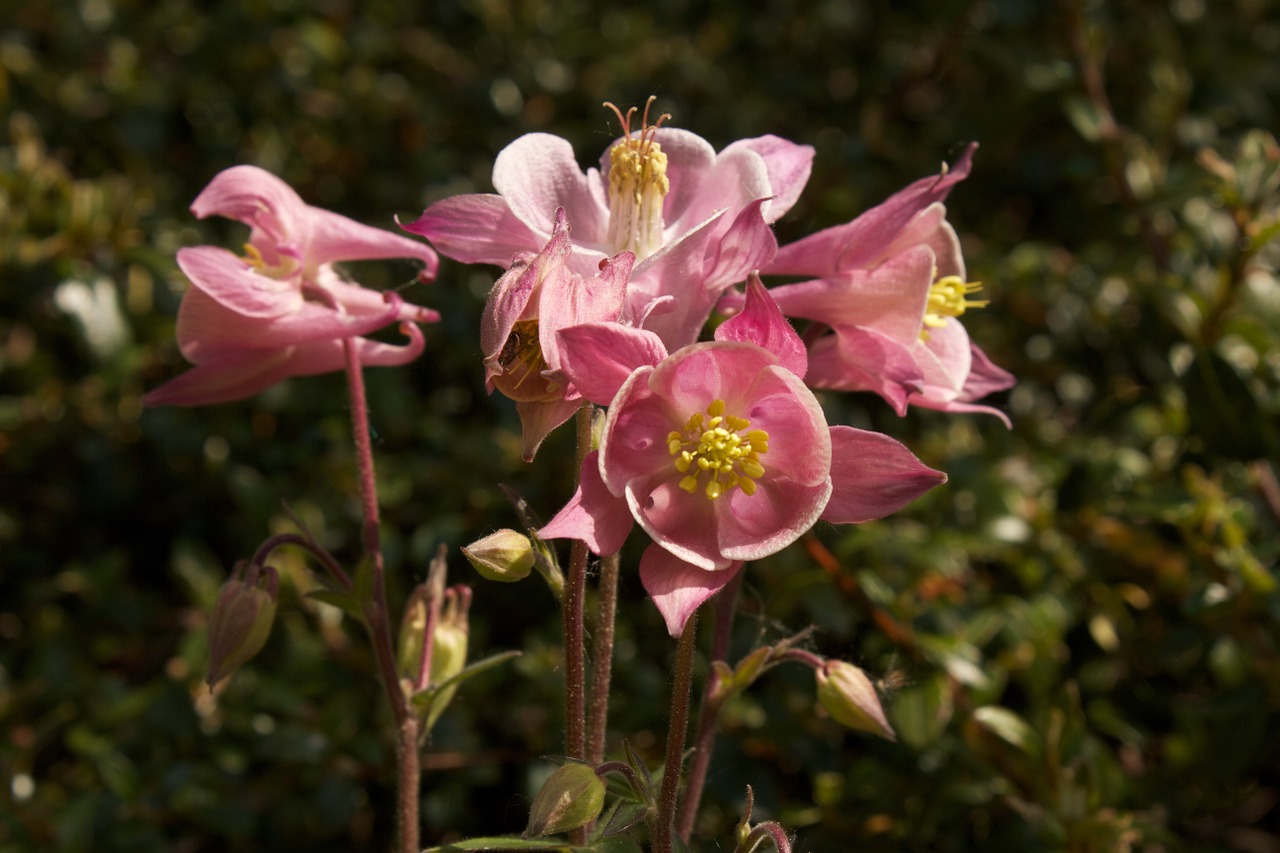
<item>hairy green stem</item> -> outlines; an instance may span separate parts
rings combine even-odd
[[[588,739],[587,760],[593,764],[599,764],[604,760],[612,665],[620,558],[617,554],[601,559],[598,599],[598,613],[592,640],[594,653],[588,723]]]
[[[710,765],[721,705],[713,699],[719,681],[713,668],[708,674],[699,713],[699,719],[689,776],[677,823],[677,830],[681,839],[687,843],[691,837]],[[715,596],[716,617],[710,657],[711,661],[722,661],[727,658],[738,597],[742,582],[741,569]]]
[[[678,641],[663,774],[656,816],[651,828],[651,853],[673,853],[674,822],[690,706],[692,677],[697,628],[697,615],[696,610],[688,619]]]
[[[409,711],[398,677],[386,598],[384,564],[380,544],[380,522],[375,474],[362,369],[358,351],[352,339],[344,339],[343,343],[353,437],[363,512],[362,528],[365,557],[371,561],[373,584],[371,600],[362,604],[375,656],[398,729],[397,747],[398,773],[398,813],[400,848],[404,853],[416,853],[419,849],[420,817],[419,812],[420,770],[417,740],[417,723]],[[413,739],[405,740],[411,730]]]

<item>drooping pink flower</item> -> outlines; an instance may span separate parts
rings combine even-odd
[[[983,396],[1012,386],[1014,377],[992,364],[970,339],[959,319],[967,310],[987,304],[967,297],[981,287],[968,282],[958,239],[947,219],[943,202],[952,187],[969,174],[974,146],[969,147],[954,167],[913,184],[847,224],[829,228],[781,248],[766,271],[773,274],[822,276],[813,280],[772,288],[771,293],[785,315],[824,324],[832,331],[811,341],[809,385],[819,388],[874,391],[886,399],[901,416],[910,404],[949,411],[985,412],[1009,421],[1000,410],[975,403]],[[722,310],[733,311],[743,297],[730,293],[721,301]]]
[[[563,209],[556,211],[556,224],[551,238],[538,254],[520,253],[509,270],[496,283],[490,293],[481,320],[481,339],[488,391],[498,390],[516,402],[522,425],[524,458],[531,461],[546,434],[570,418],[581,404],[581,396],[560,374],[560,346],[556,333],[563,328],[589,322],[615,322],[621,318],[628,275],[634,259],[630,252],[622,252],[611,260],[601,261],[595,276],[582,276],[570,269],[567,262],[571,249],[569,227]]]
[[[805,348],[755,276],[750,278],[744,312],[718,327],[715,341],[688,345],[669,355],[655,334],[614,324],[585,324],[560,331],[562,369],[586,398],[610,405],[598,451],[583,464],[578,492],[539,534],[544,538],[579,538],[599,555],[617,552],[634,522],[654,541],[642,561],[641,578],[676,636],[693,610],[728,581],[741,562],[773,554],[790,544],[820,518],[835,523],[861,522],[892,513],[946,477],[926,467],[900,443],[881,434],[828,424],[817,400],[805,385]]]
[[[425,282],[434,279],[438,261],[432,248],[393,233],[366,226],[329,211],[309,206],[281,179],[255,166],[236,166],[217,174],[190,207],[198,218],[221,214],[252,227],[243,257],[216,246],[185,247],[177,253],[178,266],[192,283],[180,305],[176,330],[180,352],[195,367],[142,397],[145,405],[203,405],[250,397],[289,377],[329,372],[344,367],[343,339],[353,339],[362,364],[388,366],[408,363],[421,353],[425,342],[416,323],[438,320],[436,312],[406,303],[396,294],[375,292],[343,279],[332,264],[343,261],[408,257],[424,263],[418,279]],[[399,347],[367,339],[362,336],[397,322],[410,343]]]
[[[563,207],[575,231],[570,266],[580,274],[589,275],[600,261],[627,250],[637,256],[628,291],[628,309],[640,325],[656,332],[671,349],[693,341],[721,292],[770,260],[778,247],[769,226],[793,206],[809,175],[814,149],[771,136],[739,140],[718,153],[703,139],[688,131],[648,124],[647,110],[639,133],[630,132],[631,113],[620,117],[625,135],[607,148],[599,167],[582,172],[568,140],[544,133],[529,134],[514,141],[497,156],[492,176],[496,194],[469,194],[448,198],[431,205],[418,220],[403,227],[428,238],[443,254],[463,262],[507,266],[518,251],[538,251],[553,236],[555,211]]]

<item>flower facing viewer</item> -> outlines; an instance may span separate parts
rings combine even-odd
[[[581,538],[599,555],[617,552],[634,522],[654,541],[641,561],[641,579],[662,612],[672,634],[677,636],[693,609],[727,582],[743,561],[765,557],[786,547],[820,518],[835,523],[861,522],[889,514],[946,478],[925,466],[900,443],[881,434],[828,424],[817,400],[805,385],[806,355],[803,346],[761,284],[752,276],[744,312],[719,327],[715,341],[689,345],[669,354],[654,334],[615,325],[587,324],[560,332],[562,367],[585,398],[610,405],[598,452],[587,456],[577,494],[539,534],[544,538]]]
[[[426,282],[434,278],[438,260],[430,247],[393,233],[366,226],[326,210],[309,206],[281,179],[255,166],[237,166],[219,173],[192,203],[192,212],[199,218],[217,214],[246,223],[252,230],[242,256],[215,246],[186,247],[178,252],[178,264],[191,283],[178,311],[177,330],[179,350],[195,367],[144,396],[145,405],[200,405],[248,398],[291,376],[313,375],[343,368],[343,339],[352,338],[364,365],[400,365],[415,359],[423,349],[423,337],[415,324],[438,318],[434,311],[405,303],[397,294],[382,294],[344,280],[333,267],[334,262],[398,257],[418,259],[424,266],[417,279]],[[374,341],[361,336],[398,322],[410,341],[402,347]]]

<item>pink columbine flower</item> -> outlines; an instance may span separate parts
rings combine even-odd
[[[601,261],[595,276],[585,277],[570,270],[567,263],[571,250],[569,227],[563,209],[556,211],[556,224],[551,238],[538,254],[520,253],[509,270],[496,283],[490,293],[481,320],[481,343],[486,371],[486,386],[490,393],[497,389],[516,402],[522,425],[524,458],[530,462],[548,432],[568,420],[581,404],[582,397],[560,373],[560,346],[556,333],[563,328],[589,322],[615,322],[623,317],[625,288],[634,259],[632,254],[624,251],[611,260]]]
[[[969,298],[981,285],[968,282],[958,239],[946,216],[944,201],[951,188],[969,174],[974,146],[970,146],[953,168],[913,184],[847,224],[829,228],[781,248],[765,272],[772,274],[821,276],[814,280],[776,287],[770,291],[786,316],[808,319],[829,326],[832,333],[818,338],[811,344],[809,385],[819,388],[874,391],[886,399],[901,416],[909,405],[952,411],[985,412],[1009,421],[999,409],[975,403],[987,394],[1010,387],[1015,379],[993,364],[970,339],[959,319],[968,310],[988,303]],[[740,296],[729,294],[720,307],[731,312],[742,301]]]
[[[332,267],[336,261],[408,257],[425,264],[417,279],[426,282],[434,278],[438,262],[432,248],[393,233],[366,226],[329,211],[309,206],[281,179],[255,166],[236,166],[217,174],[190,207],[198,218],[218,214],[248,224],[252,229],[243,257],[215,246],[186,247],[177,253],[178,265],[192,283],[180,305],[176,330],[180,352],[195,367],[142,397],[145,405],[203,405],[250,397],[289,377],[329,372],[344,367],[343,339],[353,339],[362,364],[386,366],[406,364],[421,353],[425,342],[416,323],[439,319],[434,311],[405,303],[396,293],[382,294],[347,281]],[[361,337],[398,321],[410,342],[399,347]]]
[[[884,435],[845,426],[829,426],[817,400],[804,383],[807,356],[803,345],[755,276],[750,277],[744,312],[718,327],[714,341],[689,345],[669,354],[655,334],[614,324],[586,324],[560,331],[562,368],[585,398],[610,405],[599,447],[583,464],[578,492],[539,534],[544,538],[579,538],[602,556],[618,551],[633,524],[639,524],[654,542],[641,560],[641,579],[676,636],[693,610],[726,583],[744,562],[778,552],[820,519],[835,523],[862,522],[893,512],[946,478],[925,466],[900,443]]]
[[[597,168],[582,173],[569,141],[543,132],[521,136],[496,157],[492,180],[497,193],[461,195],[438,201],[405,229],[427,237],[443,254],[466,263],[488,263],[506,267],[517,252],[538,251],[553,236],[555,211],[563,208],[575,231],[570,267],[588,276],[602,260],[626,251],[637,257],[627,296],[629,313],[673,349],[694,341],[721,292],[770,260],[778,247],[769,226],[793,206],[809,175],[814,149],[771,136],[736,141],[718,153],[704,139],[688,131],[660,126],[664,117],[649,125],[647,106],[639,133],[629,129],[633,110],[619,117],[625,134],[608,148]]]

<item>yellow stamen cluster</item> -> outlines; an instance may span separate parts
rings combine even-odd
[[[982,289],[981,282],[966,282],[958,276],[945,276],[933,284],[930,289],[920,337],[922,341],[928,339],[928,329],[942,327],[948,317],[961,317],[967,309],[984,307],[990,303],[986,300],[972,300],[967,298],[968,294],[975,293]]]
[[[664,199],[670,188],[666,175],[667,157],[653,137],[667,114],[661,114],[653,125],[649,125],[649,108],[654,99],[652,95],[646,104],[639,132],[633,138],[630,126],[636,108],[632,107],[625,115],[613,104],[605,103],[616,115],[622,127],[624,138],[610,149],[610,166],[608,176],[610,218],[607,239],[613,252],[632,251],[640,261],[657,251],[662,245]]]
[[[543,400],[558,395],[558,385],[549,381],[540,374],[548,367],[539,342],[538,319],[517,321],[497,358],[498,365],[504,370],[502,374],[494,378],[495,386],[513,400],[530,402]]]
[[[703,474],[710,475],[703,492],[712,501],[736,487],[749,496],[756,492],[756,480],[766,472],[759,458],[768,451],[769,434],[761,429],[749,430],[750,423],[746,418],[725,415],[725,401],[717,399],[708,406],[705,412],[694,413],[688,420],[683,430],[673,430],[667,435],[669,454],[674,457],[677,471],[686,475],[680,482],[680,487],[691,494],[697,491]]]

